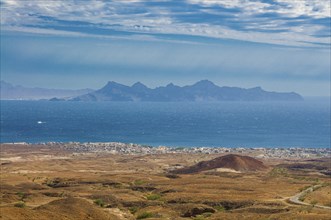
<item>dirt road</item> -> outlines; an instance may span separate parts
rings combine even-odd
[[[293,203],[300,205],[312,206],[312,204],[306,203],[300,200],[300,197],[306,194],[315,191],[313,190],[322,186],[320,185],[315,185],[308,188],[309,189],[304,190],[301,192],[297,194],[292,197],[289,198],[289,200]],[[314,205],[314,207],[320,208],[327,209],[331,210],[331,207],[319,205]]]

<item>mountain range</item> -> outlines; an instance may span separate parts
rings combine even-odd
[[[73,101],[136,101],[167,102],[196,101],[299,101],[304,99],[299,94],[292,92],[281,93],[279,92],[269,92],[264,90],[260,87],[258,87],[247,89],[236,87],[228,87],[226,86],[220,87],[208,80],[203,80],[191,85],[181,87],[171,83],[166,86],[163,86],[152,89],[139,82],[136,83],[131,86],[128,86],[111,81],[106,84],[103,88],[68,100]]]
[[[60,98],[64,98],[68,99],[74,97],[75,97],[92,92],[94,90],[88,89],[73,90],[63,89],[58,89],[36,88],[29,88],[18,85],[13,85],[4,81],[0,81],[0,99],[3,100],[31,100],[50,99],[54,97]]]

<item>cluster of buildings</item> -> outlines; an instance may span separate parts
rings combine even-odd
[[[128,143],[111,142],[99,143],[94,143],[86,142],[88,143],[72,142],[65,143],[53,142],[52,142],[38,144],[41,145],[45,145],[51,147],[56,147],[63,150],[70,151],[77,153],[100,153],[123,154],[164,154],[171,153],[204,154],[212,154],[235,153],[246,154],[253,155],[258,158],[281,158],[279,159],[288,158],[312,158],[331,157],[331,148],[298,148],[300,147],[292,148],[246,148],[242,147],[238,148],[216,147],[168,147],[164,146],[154,147],[143,145]]]

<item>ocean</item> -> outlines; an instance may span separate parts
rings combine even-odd
[[[16,142],[27,142],[31,143],[46,142],[114,142],[135,143],[154,146],[166,146],[189,147],[199,146],[232,147],[313,147],[320,148],[330,147],[330,104],[328,100],[311,100],[300,102],[214,102],[181,103],[127,102],[65,102],[35,101],[1,101],[1,143]]]

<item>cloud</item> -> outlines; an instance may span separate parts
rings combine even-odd
[[[189,3],[194,4],[201,4],[207,6],[215,5],[219,5],[226,8],[238,8],[242,10],[246,14],[274,13],[282,14],[290,17],[307,16],[318,18],[331,17],[330,12],[330,4],[331,4],[329,0],[276,0],[272,1],[244,0],[188,0]]]
[[[179,40],[189,40],[191,36],[221,39],[226,39],[291,46],[309,47],[329,47],[330,37],[330,0],[276,0],[272,1],[258,0],[188,0],[184,1],[166,0],[161,1],[127,0],[103,1],[94,0],[84,1],[65,0],[45,1],[1,0],[1,24],[2,32],[11,30],[35,33],[67,35],[85,37],[105,36],[129,38],[136,38],[140,35],[145,36],[149,35],[153,38]]]
[[[330,18],[331,16],[330,12],[331,8],[330,9],[331,2],[328,0],[274,0],[278,3],[284,7],[277,7],[276,13],[277,12],[278,13],[287,15],[291,17],[306,16],[308,16],[316,18],[326,18],[324,17]]]

